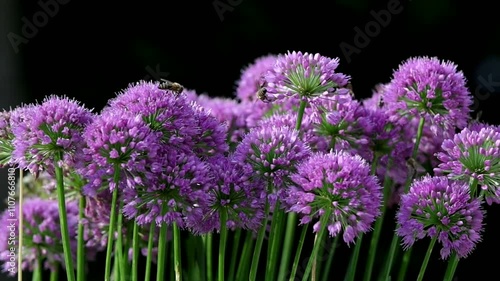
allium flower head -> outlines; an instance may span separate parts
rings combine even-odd
[[[12,161],[21,168],[27,168],[30,172],[35,173],[47,169],[52,172],[55,153],[62,153],[63,159],[59,166],[71,167],[75,165],[76,157],[80,154],[84,144],[82,133],[87,124],[92,121],[93,115],[90,110],[87,109],[74,100],[68,98],[53,95],[45,98],[41,104],[26,105],[13,110],[10,119],[10,124],[14,138],[13,142],[14,150],[12,156]]]
[[[300,96],[301,99],[309,99],[314,97],[328,95],[334,93],[345,95],[349,94],[349,89],[338,89],[347,85],[350,77],[341,73],[335,72],[339,64],[339,59],[326,57],[319,54],[314,54],[298,52],[294,51],[279,55],[272,69],[265,74],[265,86],[270,100],[278,100],[288,96]]]
[[[243,140],[238,146],[234,154],[234,160],[240,162],[249,164],[251,168],[255,173],[254,178],[273,183],[275,190],[267,191],[273,193],[290,184],[289,175],[295,171],[295,165],[306,159],[310,154],[310,147],[300,139],[298,131],[293,128],[286,126],[279,127],[270,124],[269,126],[255,127],[245,136]]]
[[[349,244],[359,235],[370,230],[372,224],[379,215],[382,204],[382,196],[381,187],[376,177],[370,174],[370,168],[366,161],[359,156],[342,151],[325,153],[315,153],[307,160],[297,166],[297,172],[291,176],[296,185],[287,190],[286,201],[290,206],[288,211],[295,212],[302,216],[300,220],[301,224],[306,224],[316,218],[321,218],[324,213],[331,213],[326,226],[321,226],[319,221],[314,226],[314,231],[318,232],[321,227],[327,227],[330,236],[336,236],[343,230],[343,240]]]
[[[134,189],[135,195],[132,200],[125,202],[123,213],[129,219],[135,219],[139,225],[144,225],[155,221],[157,225],[164,223],[168,224],[177,223],[179,227],[186,228],[186,225],[193,225],[192,221],[197,221],[202,215],[202,208],[207,205],[208,196],[206,188],[210,180],[206,163],[193,154],[187,154],[177,150],[164,151],[164,157],[151,168],[155,177],[151,184]]]
[[[472,197],[475,197],[484,195],[488,204],[496,203],[500,203],[500,132],[493,126],[481,128],[479,131],[473,131],[468,128],[465,128],[451,139],[446,139],[442,144],[443,152],[438,153],[437,158],[442,162],[434,169],[437,174],[446,175],[450,178],[462,180],[466,182],[473,182],[475,179],[480,187],[480,194],[476,194],[478,190],[471,190]]]
[[[124,110],[117,109],[104,112],[97,116],[92,123],[87,126],[84,132],[86,142],[86,146],[83,151],[85,155],[86,164],[81,169],[81,174],[90,182],[84,189],[87,195],[93,196],[99,188],[108,186],[112,192],[116,186],[114,178],[115,169],[120,169],[120,174],[119,187],[124,187],[135,188],[136,185],[144,185],[148,179],[154,178],[148,167],[155,165],[158,161],[159,155],[158,154],[161,148],[160,140],[157,134],[152,133],[150,128],[144,121],[142,115],[136,115]]]
[[[12,142],[14,137],[10,125],[10,118],[11,112],[4,110],[0,114],[0,168],[4,167],[11,162],[12,153],[14,149]]]
[[[177,95],[167,90],[158,89],[159,83],[140,81],[130,85],[116,97],[110,101],[104,111],[119,109],[129,111],[134,114],[139,114],[143,116],[144,121],[154,132],[158,133],[163,143],[169,147],[174,147],[190,154],[194,150],[197,155],[205,157],[221,154],[227,151],[228,147],[225,141],[227,134],[227,128],[206,110],[200,106],[184,93]]]
[[[196,122],[194,113],[188,100],[184,94],[177,96],[167,91],[158,88],[158,83],[140,81],[134,84],[131,84],[114,98],[109,101],[108,106],[103,109],[103,113],[118,109],[128,111],[136,115],[141,115],[144,121],[153,131],[158,133],[163,143],[186,151],[191,151],[195,143],[194,136],[199,134],[199,128],[193,125]]]
[[[232,156],[227,157],[219,156],[209,160],[208,166],[211,180],[208,187],[208,203],[205,207],[203,218],[192,227],[195,231],[200,228],[200,232],[207,232],[216,229],[220,229],[220,221],[221,213],[224,212],[227,218],[226,225],[229,229],[248,229],[253,231],[259,228],[264,217],[264,208],[266,195],[265,182],[252,180],[253,171],[245,168],[243,164],[239,162],[233,161]]]
[[[194,146],[192,150],[196,155],[204,159],[211,157],[225,154],[230,149],[226,141],[228,130],[227,124],[218,120],[216,117],[211,114],[210,109],[207,109],[192,101],[191,105],[195,118],[195,123],[191,125],[199,128],[199,133],[193,136],[194,142]]]
[[[240,78],[237,82],[236,97],[241,101],[255,101],[257,92],[260,88],[263,82],[263,78],[267,71],[272,69],[278,57],[277,55],[270,54],[263,56],[257,58],[249,65],[242,69]]]
[[[23,270],[28,270],[33,271],[36,266],[38,258],[42,258],[43,262],[44,268],[54,270],[60,265],[64,266],[64,258],[62,244],[61,231],[59,220],[58,202],[55,200],[51,200],[36,198],[27,198],[23,203],[23,247],[22,266]],[[1,226],[13,226],[5,231],[0,232],[0,260],[4,262],[3,270],[14,276],[17,271],[17,267],[9,266],[10,257],[9,255],[12,241],[17,242],[16,240],[9,239],[11,231],[18,237],[19,209],[17,205],[14,209],[8,209],[4,211],[0,217]],[[76,262],[76,247],[77,242],[75,238],[77,233],[78,219],[78,207],[75,201],[67,201],[66,206],[68,228],[71,240],[70,240],[73,256],[73,262]]]
[[[465,128],[470,117],[472,97],[466,85],[466,80],[462,72],[457,70],[457,66],[453,63],[449,61],[441,61],[435,57],[415,57],[404,61],[394,73],[391,82],[386,84],[383,91],[384,103],[391,107],[396,116],[402,116],[413,117],[422,116],[429,120],[446,128]],[[399,120],[406,123],[406,118]]]
[[[397,221],[397,235],[402,237],[403,247],[407,249],[413,245],[415,241],[427,237],[436,238],[443,246],[440,252],[442,259],[447,259],[453,250],[459,258],[465,257],[472,252],[477,242],[481,241],[482,224],[484,213],[481,207],[480,199],[470,197],[468,184],[460,181],[454,181],[442,176],[433,177],[425,176],[419,180],[413,182],[408,193],[402,195],[399,209],[396,215]]]

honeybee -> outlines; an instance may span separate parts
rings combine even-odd
[[[264,87],[260,87],[256,94],[258,99],[266,103],[270,102],[270,101],[267,96],[267,89]]]
[[[178,95],[184,90],[184,87],[180,84],[176,82],[174,82],[161,78],[160,77],[161,82],[158,87],[160,89],[165,90],[169,90],[173,92]]]

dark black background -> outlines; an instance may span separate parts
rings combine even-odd
[[[74,0],[59,6],[59,10],[24,43],[14,47],[6,33],[1,36],[11,47],[1,55],[18,62],[20,74],[16,79],[20,88],[2,93],[4,100],[16,100],[16,103],[2,104],[3,108],[42,99],[47,94],[66,95],[77,99],[89,107],[99,111],[108,100],[130,83],[159,76],[181,83],[188,88],[214,96],[232,97],[242,68],[259,56],[294,51],[310,52],[340,58],[339,71],[351,75],[356,97],[363,98],[370,96],[375,84],[389,82],[393,70],[404,60],[413,56],[433,56],[455,62],[467,78],[470,90],[476,98],[475,113],[482,110],[482,121],[499,124],[498,110],[500,78],[500,23],[495,8],[488,1],[435,1],[429,0],[401,2],[401,12],[393,15],[365,45],[347,59],[340,47],[341,42],[355,46],[355,26],[362,30],[374,20],[373,14],[386,9],[389,1],[347,0],[335,1],[327,5],[325,1],[283,1],[279,2],[242,0],[236,1],[165,1],[103,2]],[[464,275],[472,273],[480,279],[497,273],[495,256],[500,248],[498,227],[494,224],[500,219],[499,206],[489,206],[484,239],[470,257],[460,262],[457,273],[458,280],[469,280]],[[23,36],[24,17],[33,24],[33,15],[43,10],[38,2],[25,0],[10,14],[15,25],[7,33]],[[213,3],[231,8],[218,14]],[[445,264],[436,257],[437,270],[442,270]],[[441,279],[441,271],[436,271],[435,279]],[[434,271],[428,271],[429,281]]]

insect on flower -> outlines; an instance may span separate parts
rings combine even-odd
[[[169,90],[173,92],[177,95],[179,95],[184,89],[184,87],[180,84],[176,82],[174,82],[161,78],[160,77],[161,82],[158,87],[160,89],[165,90]]]
[[[266,103],[270,102],[267,95],[267,91],[265,87],[260,87],[256,94],[258,99]]]

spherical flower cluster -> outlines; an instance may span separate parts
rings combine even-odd
[[[198,104],[194,102],[185,94],[178,95],[167,90],[158,89],[158,83],[139,81],[138,83],[132,84],[115,98],[110,101],[104,111],[113,110],[117,108],[131,112],[134,114],[141,114],[146,124],[155,132],[159,133],[164,144],[182,150],[187,153],[195,152],[199,157],[207,157],[225,153],[229,149],[225,141],[227,136],[227,127]]]
[[[348,95],[349,89],[338,89],[346,86],[350,78],[349,76],[336,72],[339,63],[339,59],[326,57],[319,54],[314,54],[298,52],[294,51],[279,55],[272,69],[265,74],[265,86],[269,100],[277,100],[282,99],[288,96],[300,96],[301,99],[309,99],[314,97],[337,93],[341,95]]]
[[[240,78],[237,82],[236,97],[241,101],[255,101],[257,97],[256,94],[262,85],[264,76],[267,72],[267,71],[272,69],[278,57],[277,55],[270,54],[256,58],[250,65],[242,69]]]
[[[470,117],[472,101],[472,97],[466,85],[466,80],[462,72],[457,70],[457,66],[453,63],[449,61],[441,61],[435,57],[413,57],[403,62],[393,74],[393,77],[389,83],[385,85],[383,92],[384,103],[391,108],[395,118],[400,122],[405,123],[411,118],[421,116],[434,123],[447,128],[465,128]],[[400,118],[401,116],[409,118]]]
[[[191,102],[191,106],[195,117],[195,122],[191,126],[198,128],[200,133],[193,136],[194,144],[192,151],[198,156],[205,159],[209,157],[225,154],[230,149],[226,141],[227,135],[227,124],[221,122],[206,109],[195,102]]]
[[[131,84],[119,94],[108,102],[108,106],[103,109],[104,113],[118,109],[128,111],[135,115],[141,115],[144,121],[153,131],[158,133],[163,143],[177,148],[190,153],[195,143],[194,137],[200,133],[199,128],[195,127],[196,119],[189,101],[184,94],[177,96],[169,91],[162,90],[158,88],[158,83],[140,81],[134,84]]]
[[[221,213],[224,213],[227,219],[226,224],[227,228],[234,229],[240,228],[255,231],[259,228],[264,217],[264,209],[266,194],[265,183],[259,180],[252,180],[253,171],[247,168],[241,163],[233,160],[232,156],[227,157],[219,156],[209,160],[208,166],[211,180],[208,186],[208,203],[203,212],[204,216],[202,221],[196,223],[193,227],[194,230],[200,229],[200,232],[208,232],[214,229],[219,231],[221,224]]]
[[[356,100],[352,100],[344,103],[339,103],[327,101],[323,101],[318,114],[310,114],[315,127],[314,131],[316,134],[325,138],[329,141],[329,145],[327,151],[331,149],[336,149],[349,150],[355,153],[359,153],[358,149],[364,146],[366,147],[369,142],[367,133],[371,132],[371,121],[368,117],[367,112],[361,104]],[[370,161],[373,159],[366,159]]]
[[[437,174],[446,175],[450,178],[462,180],[466,182],[477,181],[480,187],[480,194],[477,194],[477,189],[471,190],[473,197],[484,196],[488,204],[496,203],[500,203],[500,132],[494,127],[482,127],[479,131],[473,131],[468,128],[465,128],[451,139],[446,139],[442,144],[443,152],[438,153],[437,156],[441,163],[434,169]]]
[[[321,218],[324,213],[331,214],[327,219],[327,225],[321,225],[318,221],[314,226],[314,231],[318,232],[321,227],[327,227],[330,236],[336,236],[343,230],[343,240],[349,244],[359,235],[369,231],[373,222],[380,214],[382,203],[382,194],[381,187],[376,177],[370,174],[370,168],[366,161],[359,156],[350,154],[342,151],[336,152],[332,151],[328,153],[315,153],[307,160],[297,166],[297,172],[291,176],[296,185],[287,190],[286,201],[290,206],[289,211],[298,213],[301,217],[300,221],[302,225],[310,222],[315,218]]]
[[[92,196],[96,195],[98,189],[108,184],[111,191],[118,186],[122,188],[126,187],[134,188],[138,185],[144,185],[147,181],[155,178],[149,167],[155,165],[158,161],[161,147],[158,135],[152,133],[151,129],[145,123],[141,115],[135,115],[130,112],[117,109],[104,112],[97,116],[92,123],[87,126],[84,132],[86,142],[86,146],[83,150],[86,164],[80,168],[80,172],[84,178],[88,179],[88,183],[84,188],[85,195]],[[119,178],[115,179],[115,173],[119,173]]]
[[[304,114],[301,122],[301,126],[299,132],[299,136],[302,141],[310,146],[312,151],[327,151],[329,143],[327,141],[323,136],[316,134],[314,125],[315,125],[312,121],[312,115]],[[257,126],[262,127],[269,126],[282,127],[286,127],[295,128],[297,120],[297,115],[294,111],[281,114],[274,114],[266,118],[260,120],[257,124]]]
[[[298,131],[293,128],[284,126],[280,127],[269,124],[268,126],[256,127],[251,130],[244,138],[242,142],[237,146],[234,155],[234,160],[240,162],[249,164],[255,174],[254,177],[273,184],[273,189],[267,191],[273,194],[290,184],[289,175],[296,171],[295,166],[310,155],[310,147],[300,139]]]
[[[23,203],[23,242],[22,269],[33,271],[37,264],[38,258],[42,259],[44,268],[54,270],[60,265],[64,266],[64,259],[62,245],[61,231],[59,220],[58,202],[54,200],[35,198],[27,198]],[[9,230],[0,232],[0,260],[4,262],[3,270],[13,276],[17,271],[17,267],[9,266],[10,258],[9,254],[12,246],[11,241],[16,241],[8,238],[15,233],[14,237],[19,237],[18,231],[19,213],[19,207],[16,205],[15,209],[7,209],[1,214],[0,221],[2,226],[13,226]],[[68,228],[71,240],[70,243],[73,255],[73,262],[76,262],[76,249],[77,243],[76,239],[78,220],[78,207],[75,201],[67,201],[66,206]]]
[[[135,194],[130,201],[125,202],[123,213],[127,218],[136,220],[139,225],[144,225],[155,221],[158,226],[163,223],[170,224],[175,223],[182,228],[193,225],[195,221],[199,221],[203,215],[202,211],[208,200],[207,185],[210,181],[206,163],[193,154],[187,154],[177,150],[165,150],[160,162],[156,163],[152,168],[155,178],[149,185],[139,187],[134,190]]]
[[[13,142],[14,150],[12,154],[12,161],[21,168],[27,168],[31,173],[36,173],[45,169],[52,171],[54,165],[55,153],[62,153],[63,159],[58,165],[68,167],[74,166],[77,160],[75,157],[80,154],[84,144],[82,133],[87,124],[91,123],[93,116],[91,111],[82,106],[76,101],[65,97],[61,97],[53,95],[45,98],[41,104],[26,105],[13,110],[10,120],[10,124],[14,138]]]
[[[481,208],[481,201],[477,198],[471,198],[467,183],[451,180],[443,176],[432,177],[426,176],[413,182],[408,193],[402,195],[399,209],[396,215],[397,221],[397,235],[402,237],[403,247],[407,249],[413,245],[416,240],[422,239],[427,236],[437,239],[443,246],[440,252],[442,259],[447,259],[453,250],[459,258],[465,257],[472,252],[476,244],[481,240],[482,224],[484,213]]]

